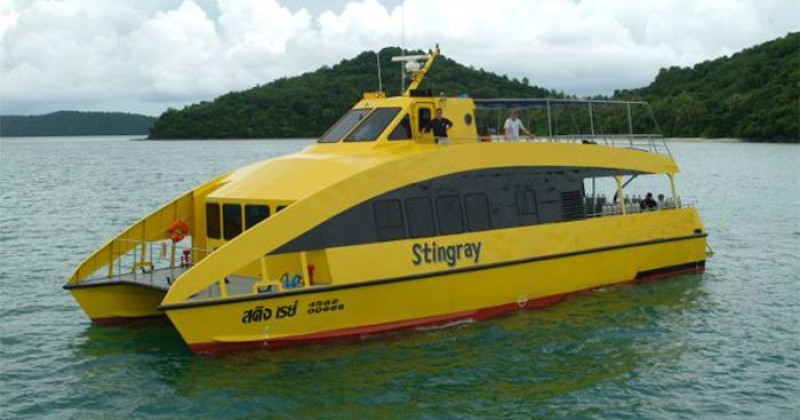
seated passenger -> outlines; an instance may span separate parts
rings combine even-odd
[[[653,198],[652,192],[648,192],[645,198],[645,199],[640,202],[640,209],[646,211],[655,209],[657,207],[657,203],[656,202]]]
[[[666,207],[665,197],[664,194],[659,194],[658,197],[657,205],[657,209],[662,210],[660,209],[665,209]]]

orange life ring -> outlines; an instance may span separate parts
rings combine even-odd
[[[175,243],[179,242],[184,239],[189,232],[189,227],[187,223],[181,219],[177,219],[169,225],[168,230],[171,240]]]

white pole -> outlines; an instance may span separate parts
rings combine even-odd
[[[381,66],[380,59],[380,50],[377,50],[376,53],[377,68],[378,74],[378,87],[379,87],[378,91],[381,92],[383,91],[382,86]]]

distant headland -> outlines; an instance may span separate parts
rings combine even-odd
[[[147,135],[156,118],[144,115],[116,112],[92,112],[70,111],[60,111],[41,115],[22,116],[18,115],[6,115],[0,116],[0,137],[56,136],[118,135]]]

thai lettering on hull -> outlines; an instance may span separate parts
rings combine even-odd
[[[294,304],[280,305],[273,309],[259,305],[255,308],[243,312],[241,322],[244,324],[255,322],[267,321],[273,318],[277,319],[293,317],[297,314],[297,309],[298,301],[294,301]]]
[[[412,245],[412,261],[414,265],[427,264],[437,264],[444,263],[449,267],[453,267],[459,264],[462,260],[467,261],[471,261],[475,264],[479,264],[482,242],[469,242],[460,244],[448,245],[439,245],[435,242],[427,243],[416,243]]]

